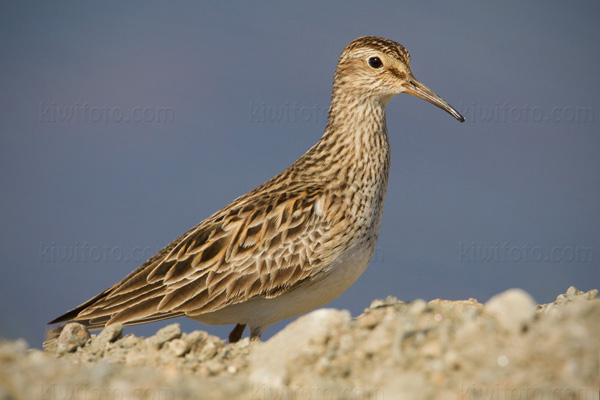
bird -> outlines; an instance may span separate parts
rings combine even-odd
[[[92,330],[119,323],[127,326],[184,316],[208,325],[236,324],[228,338],[231,343],[239,341],[248,325],[251,341],[259,340],[267,327],[281,320],[298,316],[328,303],[349,288],[366,269],[374,252],[381,224],[390,168],[390,145],[386,123],[386,105],[395,94],[405,93],[421,98],[444,110],[462,123],[465,118],[446,101],[416,79],[410,68],[410,56],[405,47],[394,41],[374,36],[364,36],[354,40],[342,50],[333,79],[333,87],[327,125],[321,138],[308,151],[281,173],[232,202],[181,235],[120,281],[92,298],[47,324],[78,322]],[[55,342],[64,324],[48,332],[46,344]]]

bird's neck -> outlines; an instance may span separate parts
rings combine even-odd
[[[379,229],[387,187],[390,163],[390,148],[385,119],[385,102],[377,101],[339,93],[334,90],[328,124],[322,137],[313,147],[285,171],[286,180],[306,185],[310,183],[327,186],[330,198],[325,201],[344,201],[347,212],[343,216],[355,221],[356,237],[372,237]]]
[[[353,178],[355,173],[361,173],[364,168],[371,168],[370,174],[382,176],[373,178],[377,180],[383,179],[387,184],[387,175],[389,170],[390,148],[386,124],[385,108],[387,101],[383,101],[373,98],[367,98],[336,88],[333,93],[328,122],[325,132],[319,142],[311,149],[314,156],[322,157],[325,155],[327,162],[320,164],[330,169],[345,173],[349,179]]]
[[[375,187],[381,202],[385,196],[390,166],[390,146],[387,131],[385,113],[386,102],[368,98],[334,86],[327,127],[321,139],[286,171],[285,175],[299,182],[320,181],[332,186],[356,186],[357,191],[370,191]]]
[[[385,111],[386,103],[374,98],[362,98],[351,93],[338,93],[334,92],[329,112],[328,124],[321,141],[330,142],[336,144],[339,151],[352,150],[359,155],[366,150],[381,150],[380,146],[389,146],[387,132]]]

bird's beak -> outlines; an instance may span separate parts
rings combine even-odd
[[[407,83],[404,84],[404,92],[422,99],[444,110],[454,117],[460,122],[464,122],[465,118],[454,108],[447,102],[426,86],[421,83],[411,75]]]

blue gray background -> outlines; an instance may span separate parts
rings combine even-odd
[[[600,85],[599,64],[600,5],[597,1],[465,2],[335,2],[291,3],[193,2],[2,2],[0,9],[0,187],[0,271],[0,337],[25,337],[32,346],[40,347],[47,322],[116,282],[181,233],[242,194],[284,169],[318,140],[324,128],[337,57],[346,44],[360,35],[379,35],[403,43],[411,53],[414,74],[463,113],[469,121],[462,125],[442,111],[412,96],[399,95],[388,104],[388,125],[392,146],[392,168],[382,228],[374,260],[358,282],[330,305],[358,314],[374,299],[394,295],[401,299],[486,299],[509,288],[520,287],[531,293],[538,302],[549,302],[572,285],[584,290],[600,287]],[[225,338],[231,327],[208,327],[182,319],[183,330],[204,329]],[[151,335],[168,321],[129,329],[139,335]],[[266,339],[290,321],[284,321],[266,330]]]

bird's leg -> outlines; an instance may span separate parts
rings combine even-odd
[[[235,343],[239,341],[243,333],[246,326],[245,324],[236,324],[236,325],[229,335],[229,343]]]

